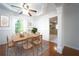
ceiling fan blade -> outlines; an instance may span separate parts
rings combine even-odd
[[[28,12],[29,16],[32,16],[31,13]]]
[[[30,9],[28,10],[36,13],[38,11]]]
[[[23,11],[22,11],[20,12],[19,13],[19,14],[23,14]]]
[[[13,5],[10,5],[10,6],[18,8],[22,8],[21,7]]]

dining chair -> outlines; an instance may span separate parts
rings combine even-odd
[[[20,36],[19,32],[18,34],[17,32],[16,35],[10,36],[12,37],[7,36],[7,48],[8,48],[11,48],[15,56],[17,56],[19,54],[19,50],[22,55],[22,51],[21,53],[22,49],[22,46],[24,41],[18,42],[17,43],[12,40],[16,38],[15,37],[19,38]],[[7,50],[8,53],[8,49]]]
[[[26,42],[27,43],[23,44],[23,50],[25,51],[29,51],[31,53],[32,52],[34,56],[34,48],[32,42],[31,44],[32,41],[33,40],[28,38],[28,41],[26,38]]]
[[[38,35],[40,36],[33,37],[33,44],[34,46],[37,50],[37,56],[38,54],[38,48],[41,47],[41,53],[43,48],[42,45],[42,35]]]
[[[22,55],[22,47],[25,42],[26,41],[18,41],[20,42],[15,42],[15,47],[16,55]],[[19,38],[21,38],[20,33],[16,33],[15,38],[16,36],[16,40]]]

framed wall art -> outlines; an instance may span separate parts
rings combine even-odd
[[[9,17],[7,16],[1,16],[0,19],[0,26],[3,27],[8,27],[9,25]]]

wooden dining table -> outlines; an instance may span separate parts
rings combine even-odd
[[[16,48],[18,46],[16,46],[18,42],[22,42],[27,40],[32,39],[33,42],[33,38],[36,37],[40,36],[42,34],[36,33],[37,34],[29,33],[25,33],[16,35],[12,38],[13,40],[12,41],[14,42],[15,48],[14,46],[15,54],[17,54],[16,51],[17,51]],[[34,51],[32,52],[34,53]],[[42,38],[41,37],[41,39],[42,39]],[[22,44],[23,46],[23,43]],[[42,43],[41,42],[41,44],[42,44]],[[33,55],[34,55],[35,54],[33,54]]]
[[[15,36],[14,37],[12,41],[16,43],[19,42],[31,39],[34,37],[36,37],[40,35],[40,34],[27,33],[24,34],[23,33],[21,38],[20,34]]]

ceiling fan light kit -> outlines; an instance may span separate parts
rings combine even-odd
[[[19,14],[25,14],[25,13],[28,14],[29,16],[32,16],[32,13],[37,13],[37,10],[30,9],[30,6],[27,3],[24,3],[21,5],[21,7],[20,6],[10,5],[11,7],[20,8],[22,10],[19,12]],[[25,9],[23,10],[23,9]],[[24,10],[26,10],[24,11]]]

